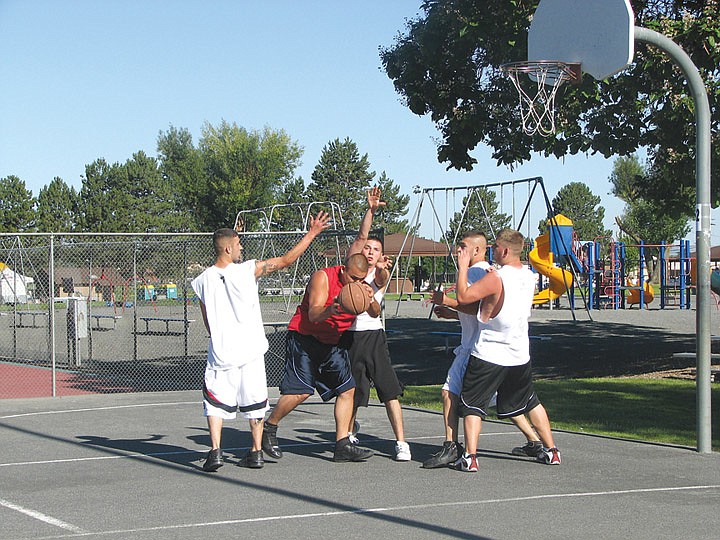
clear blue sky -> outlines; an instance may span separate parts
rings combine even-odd
[[[326,143],[336,138],[351,137],[379,175],[382,170],[408,195],[415,187],[464,186],[542,176],[551,199],[566,182],[582,181],[604,200],[607,227],[622,209],[622,203],[609,195],[612,161],[600,157],[572,156],[561,160],[537,157],[517,168],[497,167],[487,148],[478,148],[474,154],[479,163],[472,172],[447,171],[436,159],[437,131],[428,117],[418,117],[403,106],[388,77],[380,69],[378,46],[390,46],[406,21],[419,13],[420,0],[365,0],[357,3],[334,0],[102,0],[0,0],[0,123],[0,176],[17,175],[35,195],[56,176],[79,189],[85,166],[99,158],[122,163],[139,150],[156,157],[157,134],[172,126],[189,129],[197,143],[204,121],[215,125],[224,119],[248,129],[283,129],[304,148],[303,163],[297,172],[307,183]],[[409,208],[411,216],[419,200],[413,194]],[[434,235],[426,222],[423,234]],[[535,234],[538,216],[532,218]]]

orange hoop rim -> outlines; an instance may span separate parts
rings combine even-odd
[[[581,79],[581,64],[558,61],[518,61],[504,64],[500,66],[501,70],[509,74],[518,74],[522,73],[530,75],[538,73],[544,73],[550,77],[547,78],[554,81],[567,82],[574,84],[579,84]]]

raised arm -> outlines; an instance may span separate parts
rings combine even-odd
[[[315,218],[310,217],[310,226],[308,231],[300,241],[292,248],[282,256],[256,262],[255,275],[255,279],[291,265],[304,253],[316,236],[329,227],[329,223],[330,217],[328,213],[320,211]]]
[[[497,298],[502,291],[502,281],[497,272],[490,271],[481,279],[468,286],[468,272],[470,257],[470,253],[469,249],[465,247],[460,247],[457,252],[458,272],[456,287],[457,302],[462,305],[471,304],[487,298],[493,297]],[[491,304],[495,303],[492,299]]]
[[[386,205],[385,201],[381,201],[381,190],[377,185],[367,191],[368,208],[362,220],[358,234],[348,252],[348,256],[362,251],[364,245],[368,238],[369,234],[375,214],[380,207]]]

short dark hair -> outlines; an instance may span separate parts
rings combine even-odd
[[[462,239],[473,237],[481,237],[485,239],[485,240],[487,244],[487,235],[483,232],[479,230],[475,229],[474,229],[464,233],[461,238]]]
[[[368,267],[368,262],[366,257],[361,253],[356,253],[347,257],[347,258],[344,264],[345,268],[348,269],[353,268],[367,275]]]
[[[222,252],[227,241],[232,238],[239,236],[235,230],[228,228],[222,228],[215,231],[213,235],[213,245],[214,251],[216,256],[219,256]]]

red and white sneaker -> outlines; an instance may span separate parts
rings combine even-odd
[[[543,448],[542,452],[537,456],[537,461],[549,465],[561,465],[561,456],[559,450],[555,447],[552,448]]]
[[[455,469],[460,471],[467,472],[478,472],[477,458],[475,454],[463,453],[457,460],[454,465]]]

